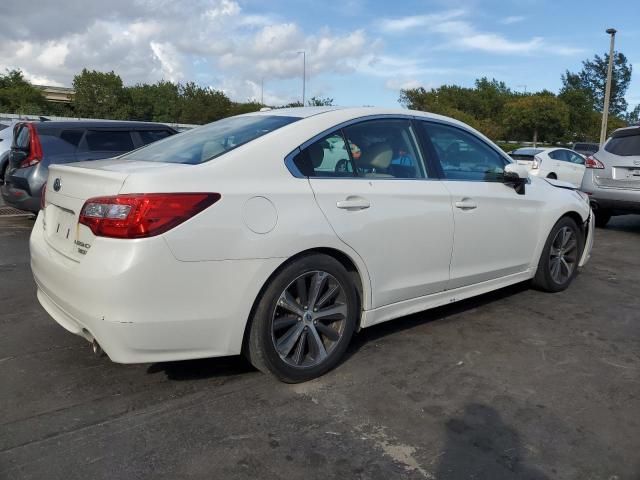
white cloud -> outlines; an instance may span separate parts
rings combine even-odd
[[[408,30],[420,28],[431,29],[440,22],[447,21],[465,15],[465,11],[461,9],[456,9],[433,14],[408,16],[391,19],[383,19],[379,24],[380,29],[386,33],[402,33]]]
[[[111,0],[107,15],[100,0],[86,0],[79,9],[70,2],[59,2],[55,8],[46,2],[37,6],[38,16],[27,12],[17,4],[4,8],[0,21],[0,72],[7,68],[20,68],[34,79],[46,79],[48,84],[70,85],[74,75],[84,68],[117,72],[126,84],[161,80],[186,81],[197,79],[198,83],[224,89],[237,99],[258,98],[255,85],[263,78],[268,79],[269,91],[265,91],[265,99],[288,99],[288,92],[272,92],[279,86],[277,81],[298,78],[302,72],[302,57],[295,52],[305,50],[307,54],[307,71],[310,76],[325,74],[346,74],[354,71],[362,60],[378,50],[381,44],[361,30],[337,32],[327,28],[304,30],[296,23],[268,14],[245,13],[236,0]],[[43,21],[48,15],[50,22]]]

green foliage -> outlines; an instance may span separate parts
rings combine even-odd
[[[640,123],[640,104],[638,104],[634,109],[627,114],[626,121],[631,125]]]
[[[307,101],[307,105],[310,106],[332,106],[334,101],[333,98],[325,97],[315,97],[316,96],[313,97]]]
[[[119,75],[112,72],[100,72],[92,70],[83,69],[81,73],[74,77],[73,86],[75,93],[73,104],[77,116],[81,117],[111,119],[124,119],[129,118],[131,108],[127,92]]]
[[[585,60],[581,71],[575,74],[568,72],[563,76],[563,89],[569,87],[587,91],[592,99],[592,107],[598,111],[602,112],[603,108],[609,57],[608,52],[602,57],[596,54],[592,60]],[[609,111],[611,115],[622,115],[627,109],[627,103],[624,97],[631,79],[632,68],[624,54],[614,51],[613,62],[610,103]]]
[[[31,85],[24,77],[20,70],[8,70],[5,75],[0,74],[0,111],[8,113],[25,114],[48,114],[47,103],[45,98],[41,90]]]
[[[504,107],[504,123],[508,125],[510,138],[532,138],[534,142],[539,141],[555,142],[561,139],[569,125],[569,109],[567,105],[550,92],[541,92],[534,95],[521,96],[508,102]]]

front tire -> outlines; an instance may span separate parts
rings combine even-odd
[[[569,217],[563,217],[553,227],[543,249],[536,273],[532,283],[534,287],[549,292],[557,292],[565,290],[576,276],[584,242],[582,233],[574,220]]]
[[[354,331],[359,311],[358,296],[348,273],[342,264],[332,257],[320,254],[314,254],[299,258],[286,266],[272,278],[258,300],[252,316],[245,352],[250,362],[259,370],[273,375],[282,381],[289,383],[303,382],[320,376],[336,366],[346,349]]]

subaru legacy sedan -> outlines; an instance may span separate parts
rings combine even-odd
[[[421,112],[367,108],[320,108],[272,110],[227,118],[163,140],[114,159],[51,166],[42,207],[30,238],[31,262],[40,303],[57,322],[71,332],[82,336],[117,363],[153,362],[245,354],[255,367],[286,382],[300,382],[319,376],[338,364],[356,330],[528,280],[538,288],[552,293],[566,289],[590,256],[593,234],[592,215],[587,196],[561,181],[532,177],[483,135],[457,120]]]

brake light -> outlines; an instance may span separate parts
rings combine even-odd
[[[39,137],[35,127],[32,123],[27,123],[25,128],[28,128],[30,133],[29,146],[29,153],[25,159],[20,163],[20,168],[28,167],[34,165],[38,163],[42,160],[42,149]]]
[[[43,210],[45,209],[46,203],[45,197],[46,191],[46,181],[42,187],[41,194],[40,209]]]
[[[86,201],[81,211],[79,223],[88,226],[96,236],[127,239],[151,237],[166,232],[199,213],[219,200],[222,196],[217,193],[155,193],[153,194],[128,194],[113,196],[92,198]]]
[[[603,163],[598,160],[598,159],[591,155],[586,158],[585,162],[585,166],[586,168],[595,169],[604,169],[605,167]]]
[[[534,157],[534,159],[532,163],[532,169],[539,169],[540,166],[542,162],[542,160],[537,157]]]

